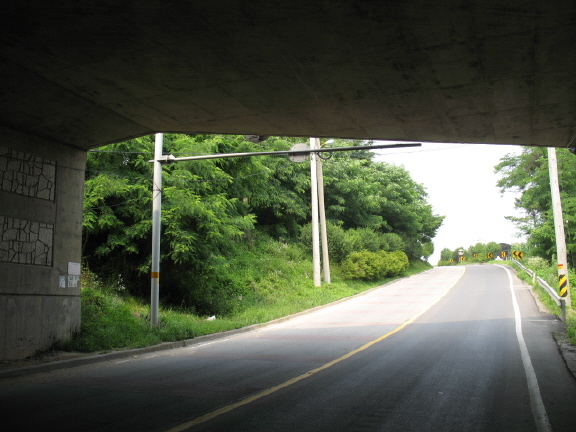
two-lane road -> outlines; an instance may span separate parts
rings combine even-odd
[[[576,381],[569,373],[551,336],[560,324],[551,315],[540,313],[528,289],[502,266],[440,267],[339,303],[255,330],[180,349],[21,378],[0,380],[0,414],[2,431],[58,430],[67,431],[363,431],[576,431]]]

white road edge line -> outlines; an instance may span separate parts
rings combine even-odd
[[[516,333],[521,354],[522,361],[526,375],[530,399],[531,408],[538,432],[552,432],[552,428],[549,422],[548,416],[542,399],[535,371],[533,367],[529,353],[523,336],[520,310],[518,304],[514,290],[512,274],[509,269],[504,266],[497,265],[506,271],[508,275],[510,292],[511,292],[515,318]]]
[[[214,344],[219,343],[230,340],[232,338],[226,338],[224,339],[219,339],[214,341],[202,343],[198,343],[189,347],[194,348],[205,346]]]

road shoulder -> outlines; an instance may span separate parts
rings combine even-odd
[[[0,380],[39,373],[44,373],[60,369],[87,365],[101,362],[112,361],[123,358],[135,358],[147,353],[185,347],[203,343],[213,340],[228,337],[235,334],[249,331],[284,321],[300,315],[304,315],[319,309],[328,307],[348,300],[352,298],[367,295],[377,289],[422,275],[434,269],[430,269],[413,275],[396,279],[387,283],[335,301],[264,323],[257,324],[228,331],[210,334],[190,339],[171,342],[166,342],[151,346],[140,348],[111,350],[96,352],[72,352],[55,350],[39,354],[29,358],[20,360],[0,361]]]
[[[566,327],[565,323],[559,322],[559,331],[554,333],[553,334],[554,339],[568,369],[576,380],[576,346],[569,343],[565,335],[566,331]],[[536,303],[539,310],[544,313],[552,314],[544,304],[540,300],[537,293],[534,291],[533,287],[522,280],[518,277],[517,270],[511,266],[507,267],[512,270],[515,278],[515,283],[524,285],[530,292]],[[558,321],[561,320],[557,317]]]

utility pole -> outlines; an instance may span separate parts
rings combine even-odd
[[[231,153],[190,156],[177,158],[172,155],[162,156],[163,134],[159,133],[156,137],[154,159],[148,161],[154,164],[153,200],[152,239],[151,297],[151,326],[158,326],[158,320],[160,261],[161,202],[162,186],[162,165],[183,161],[262,156],[269,155],[288,155],[295,162],[303,162],[309,154],[311,161],[312,222],[313,252],[313,277],[315,286],[321,286],[320,255],[319,212],[319,178],[322,185],[322,196],[321,200],[323,224],[323,238],[325,242],[323,248],[325,254],[324,265],[324,276],[327,283],[331,283],[330,276],[324,205],[322,166],[318,167],[318,154],[325,152],[331,153],[335,152],[390,148],[399,148],[421,146],[421,143],[405,143],[333,148],[320,148],[318,139],[310,138],[311,148],[302,143],[294,146],[291,150],[283,151]],[[316,144],[314,140],[318,140],[318,147],[315,148]]]
[[[554,147],[548,147],[548,162],[554,221],[557,252],[558,270],[559,285],[560,291],[560,296],[565,299],[566,305],[571,306],[571,301],[568,278],[567,258],[563,216],[562,209],[558,177],[556,150]]]
[[[317,160],[317,171],[318,193],[319,206],[320,228],[321,239],[322,259],[322,266],[324,282],[327,283],[331,283],[329,254],[325,207],[324,191],[323,172],[322,159]],[[320,142],[319,138],[315,138],[315,144],[314,148],[320,149]]]
[[[318,155],[315,153],[310,153],[311,167],[311,198],[312,220],[312,226],[313,270],[313,276],[314,286],[317,287],[321,286],[320,256],[319,231],[318,195],[317,162]],[[313,150],[315,147],[315,138],[310,138],[310,146]]]
[[[153,197],[152,220],[152,253],[151,276],[151,295],[150,318],[150,324],[153,328],[158,326],[159,294],[160,260],[161,212],[162,182],[162,165],[161,161],[163,148],[163,133],[157,133],[155,137],[154,166],[153,177]]]

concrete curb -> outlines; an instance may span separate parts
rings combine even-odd
[[[35,365],[13,368],[0,371],[0,380],[5,379],[25,376],[33,374],[50,372],[59,369],[79,367],[96,363],[116,360],[128,357],[136,357],[145,354],[190,346],[244,332],[252,330],[256,326],[250,326],[242,328],[201,336],[196,338],[172,342],[166,342],[142,348],[129,349],[109,352],[100,354],[89,354],[79,357],[70,359],[58,360]]]
[[[576,379],[576,347],[568,342],[563,338],[556,338],[557,345],[563,357],[567,367]]]
[[[72,368],[131,357],[136,357],[144,354],[197,345],[203,343],[228,337],[234,335],[251,331],[288,320],[294,317],[310,313],[323,308],[346,301],[352,298],[368,294],[373,291],[409,278],[423,274],[433,269],[429,269],[422,272],[409,276],[393,280],[389,282],[347,297],[322,305],[263,323],[256,324],[232,330],[200,336],[195,338],[172,342],[166,342],[151,346],[140,348],[121,350],[98,354],[88,354],[80,357],[69,359],[51,361],[45,363],[34,365],[13,368],[0,371],[0,380],[11,378],[21,377],[41,373],[45,373],[66,368]]]

